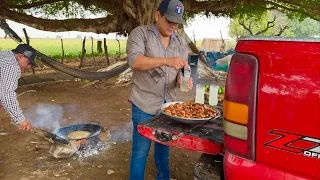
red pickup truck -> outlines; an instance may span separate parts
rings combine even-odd
[[[223,160],[216,156],[204,155],[200,160],[201,167],[211,164],[211,168],[195,176],[199,179],[216,179],[237,180],[248,179],[285,180],[320,179],[320,39],[306,39],[274,37],[250,37],[239,39],[236,47],[236,51],[231,60],[227,76],[225,92],[223,125],[224,131],[224,145],[225,149]],[[195,169],[195,173],[200,172]]]
[[[232,56],[227,75],[222,113],[224,118],[198,127],[177,123],[166,117],[159,115],[139,125],[139,133],[153,140],[170,146],[204,153],[194,169],[194,175],[196,180],[214,180],[218,179],[235,180],[242,180],[247,179],[256,180],[320,180],[320,39],[313,38],[307,39],[276,37],[245,37],[239,39],[235,49],[236,53]],[[178,135],[181,138],[172,138]]]

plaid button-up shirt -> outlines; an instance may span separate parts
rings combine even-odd
[[[4,108],[9,114],[14,122],[19,123],[23,122],[25,119],[24,114],[23,116],[22,111],[17,100],[17,96],[15,90],[17,89],[18,85],[18,81],[21,76],[21,70],[13,52],[11,51],[0,51],[0,100]]]

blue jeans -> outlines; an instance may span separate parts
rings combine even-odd
[[[144,137],[139,134],[137,129],[137,125],[142,122],[153,117],[153,115],[146,113],[141,110],[136,106],[132,103],[132,113],[133,129],[132,150],[130,166],[130,175],[129,180],[144,180],[144,175],[146,163],[151,144],[151,140]],[[169,157],[169,147],[155,142],[154,145],[154,160],[158,171],[156,176],[156,180],[170,180]]]

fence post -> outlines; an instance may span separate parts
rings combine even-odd
[[[30,44],[30,39],[25,28],[23,28],[23,30],[26,40],[26,42],[29,46]],[[33,74],[35,74],[35,70],[33,66],[31,66],[31,67]]]
[[[97,41],[97,50],[100,55],[102,52],[102,41],[98,40],[100,41]]]
[[[121,57],[120,44],[120,41],[117,39],[116,39],[118,43],[119,53],[119,60]]]
[[[111,65],[110,64],[108,53],[108,49],[106,43],[106,38],[104,38],[104,49],[107,62],[107,66]]]
[[[64,54],[65,56],[64,51],[63,39],[61,39],[62,55],[61,60],[62,65],[64,62]]]
[[[91,43],[92,41],[91,46],[92,44],[91,48],[92,52],[92,57],[94,55],[93,48],[93,37],[91,35]]]
[[[84,37],[82,45],[82,53],[80,57],[80,61],[79,68],[80,70],[83,65],[84,55],[85,57],[86,52],[85,45],[86,37]]]

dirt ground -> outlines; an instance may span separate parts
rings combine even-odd
[[[110,134],[119,136],[111,138],[109,148],[99,154],[88,157],[77,157],[76,155],[67,159],[56,159],[49,154],[50,143],[42,137],[40,137],[31,132],[23,132],[18,130],[15,126],[11,124],[9,116],[3,110],[0,114],[0,180],[33,180],[37,179],[46,180],[71,180],[75,179],[88,180],[123,180],[128,179],[131,148],[131,142],[130,137],[127,132],[131,121],[131,105],[127,100],[129,95],[130,87],[126,86],[112,87],[110,83],[106,82],[102,85],[89,86],[82,89],[84,82],[69,81],[46,85],[41,85],[25,87],[21,87],[16,91],[19,94],[28,90],[36,90],[36,92],[29,92],[22,95],[19,98],[20,105],[25,112],[35,112],[37,109],[37,105],[53,105],[62,109],[63,113],[60,124],[62,126],[78,123],[88,123],[91,121],[99,121],[101,126],[113,129]],[[179,180],[193,180],[193,168],[201,154],[200,153],[176,149],[171,149],[170,158],[170,165],[172,178]],[[151,180],[155,179],[156,170],[153,159],[153,149],[151,149],[146,167],[146,179]]]

